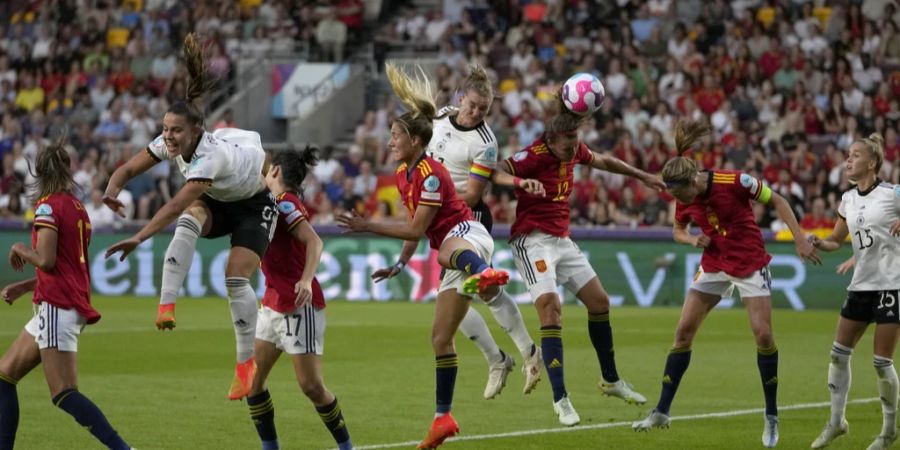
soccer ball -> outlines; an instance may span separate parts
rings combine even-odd
[[[596,77],[588,73],[577,73],[568,79],[563,86],[562,91],[562,98],[567,109],[574,113],[581,115],[593,114],[602,104],[605,98],[605,89],[600,80]]]

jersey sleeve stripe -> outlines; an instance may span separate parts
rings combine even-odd
[[[289,232],[295,227],[299,224],[307,220],[307,217],[304,215],[299,218],[294,220],[295,221],[288,225],[287,230]]]
[[[33,225],[36,228],[44,227],[52,229],[58,232],[58,227],[54,224],[42,221],[35,221]]]
[[[511,175],[515,175],[515,169],[512,163],[508,160],[504,160]]]
[[[157,162],[157,163],[162,161],[159,157],[150,150],[149,147],[145,147],[145,153],[149,156],[155,161]]]
[[[186,180],[189,183],[201,183],[209,185],[213,184],[213,180],[208,178],[194,178]]]
[[[419,203],[419,205],[435,206],[438,207],[442,206],[442,203],[438,202],[427,201],[425,200],[420,200]]]

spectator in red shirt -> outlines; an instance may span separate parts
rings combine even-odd
[[[725,99],[725,95],[716,79],[710,74],[703,75],[702,87],[694,95],[695,101],[703,113],[707,115],[712,115],[721,105]]]
[[[777,40],[770,39],[770,48],[760,57],[759,64],[762,71],[767,78],[770,78],[782,67],[783,63],[784,55],[779,46]]]
[[[813,201],[810,213],[804,216],[800,223],[801,228],[806,231],[821,229],[829,230],[833,229],[835,222],[834,220],[826,216],[826,204],[824,198],[820,197],[816,197]]]

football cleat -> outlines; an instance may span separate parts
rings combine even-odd
[[[823,449],[838,437],[849,432],[849,423],[843,418],[839,427],[835,427],[829,421],[819,436],[815,439],[811,445],[811,448],[816,449]]]
[[[469,294],[478,294],[483,292],[493,286],[502,286],[508,283],[509,279],[509,274],[505,271],[492,268],[489,268],[480,273],[471,275],[464,281],[463,288],[464,293]]]
[[[560,423],[565,426],[574,426],[580,422],[580,417],[574,408],[568,397],[566,396],[553,404],[554,410],[558,416]]]
[[[608,383],[604,380],[602,380],[597,384],[603,395],[615,397],[619,398],[630,404],[640,405],[646,403],[646,398],[641,394],[633,390],[632,385],[621,379],[613,383]]]
[[[175,303],[170,304],[158,304],[158,313],[156,321],[156,326],[158,330],[174,330],[176,325],[175,314]]]
[[[671,421],[669,416],[654,409],[650,412],[646,418],[640,421],[636,421],[632,425],[633,430],[638,431],[648,431],[652,428],[669,428]]]
[[[428,433],[423,441],[417,445],[417,449],[434,449],[441,445],[447,438],[454,436],[459,433],[459,426],[452,416],[449,412],[434,419]]]
[[[778,426],[779,422],[777,415],[766,415],[765,417],[764,428],[762,436],[762,443],[765,448],[775,448],[778,442],[779,438]]]
[[[534,390],[541,377],[541,370],[543,366],[542,351],[540,347],[535,346],[535,351],[530,357],[526,358],[523,364],[522,371],[526,379],[523,391],[524,394],[528,394]]]
[[[235,373],[228,396],[229,399],[234,400],[239,400],[248,396],[251,390],[256,371],[256,366],[254,358],[252,357],[242,363],[237,363],[235,367]]]
[[[515,360],[510,356],[504,353],[504,360],[496,364],[490,365],[488,380],[483,394],[485,399],[492,399],[500,393],[506,384],[507,377],[515,365]]]

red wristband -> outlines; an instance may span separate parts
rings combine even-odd
[[[520,188],[522,183],[522,179],[518,177],[514,177],[513,182],[513,183],[516,188]]]

